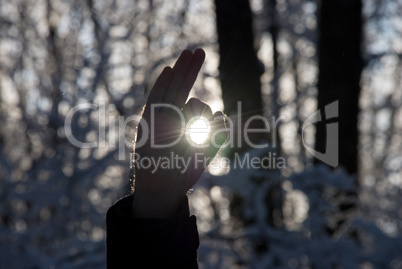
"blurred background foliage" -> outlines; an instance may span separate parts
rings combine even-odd
[[[122,139],[133,140],[135,127],[132,121],[121,127],[119,123],[140,112],[152,83],[165,65],[172,64],[183,49],[203,47],[207,54],[207,59],[191,94],[208,103],[214,111],[224,109],[219,78],[219,50],[214,1],[100,0],[75,1],[71,0],[0,0],[0,167],[0,268],[105,268],[105,212],[114,201],[129,192],[129,146],[120,146]],[[402,94],[401,71],[402,39],[402,3],[397,0],[365,0],[362,6],[362,30],[359,114],[349,116],[358,118],[358,139],[357,171],[349,174],[341,167],[332,171],[323,167],[314,167],[314,161],[302,146],[302,122],[318,108],[320,18],[322,3],[308,0],[249,0],[253,23],[253,38],[257,55],[264,68],[260,78],[263,113],[267,118],[285,116],[278,126],[279,145],[274,151],[286,159],[286,167],[278,171],[244,171],[234,174],[229,171],[209,171],[191,196],[193,210],[197,214],[202,242],[199,258],[201,268],[359,268],[402,268],[401,246],[402,216],[401,202],[402,170]],[[65,121],[72,108],[85,103],[96,104],[96,109],[82,110],[71,119],[71,130],[76,140],[99,143],[97,148],[75,147],[66,137]],[[315,127],[304,131],[304,140],[311,145],[315,144]],[[342,19],[343,10],[334,11]],[[99,116],[102,108],[105,113],[105,118]],[[338,0],[341,6],[348,1]]]

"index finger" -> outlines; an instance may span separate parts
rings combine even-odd
[[[166,90],[164,95],[163,100],[166,103],[172,104],[176,104],[178,92],[180,92],[181,87],[188,71],[191,67],[193,56],[193,52],[189,50],[184,50],[180,55],[175,64],[173,68],[172,78]]]
[[[185,102],[187,99],[191,89],[195,82],[197,78],[198,74],[205,59],[205,54],[204,50],[199,48],[195,50],[190,67],[187,72],[185,76],[181,86],[178,91],[176,96],[175,103],[180,108],[184,106]]]

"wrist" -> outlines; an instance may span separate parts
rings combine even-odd
[[[185,195],[181,197],[169,197],[165,195],[159,195],[141,192],[135,192],[132,207],[132,212],[134,217],[138,218],[142,218],[163,219],[170,218],[178,215],[183,204],[183,200],[185,199],[187,204],[188,203]],[[188,209],[188,204],[185,206],[187,207],[187,216],[189,216]]]
[[[186,201],[187,217],[189,216],[188,203],[187,197],[183,187],[179,184],[172,182],[171,178],[177,178],[173,176],[159,173],[153,173],[151,169],[139,169],[135,171],[135,178],[134,197],[132,207],[132,213],[135,218],[141,218],[164,219],[173,217],[177,215],[184,200]]]

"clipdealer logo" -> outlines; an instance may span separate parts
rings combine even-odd
[[[136,115],[126,118],[119,115],[117,119],[108,113],[114,110],[112,105],[106,106],[105,102],[100,102],[99,105],[88,103],[80,104],[70,110],[66,116],[65,125],[65,133],[68,140],[74,145],[81,148],[92,148],[109,146],[113,148],[118,144],[120,160],[125,158],[125,154],[126,148],[132,148],[132,142],[126,140],[124,129],[131,120],[136,124],[142,124],[147,138],[150,133],[151,145],[155,148],[163,148],[171,145],[162,145],[156,144],[152,137],[155,135],[152,130],[149,130],[149,125],[145,121],[141,121],[141,116]],[[325,152],[319,152],[310,147],[305,140],[304,132],[307,127],[316,123],[326,120],[337,118],[339,113],[338,104],[337,100],[325,106],[324,111],[324,120],[322,117],[321,110],[317,110],[306,119],[303,123],[301,132],[302,134],[302,143],[306,150],[316,158],[324,162],[333,167],[337,166],[339,162],[339,136],[338,131],[339,129],[338,122],[331,122],[326,124],[326,141]],[[73,136],[73,117],[77,112],[86,113],[90,111],[94,111],[98,113],[99,129],[97,141],[87,142],[80,141]],[[242,139],[238,137],[237,141],[233,141],[234,132],[243,135],[246,143],[252,148],[264,148],[269,144],[259,145],[252,144],[248,137],[248,132],[255,131],[254,129],[248,130],[248,125],[251,120],[256,120],[253,118],[249,118],[243,130],[234,130],[235,125],[230,118],[227,118],[229,137],[227,142],[227,146],[233,146],[238,142],[241,146]],[[264,116],[257,119],[263,120],[265,124],[265,128],[257,131],[271,133],[272,137],[271,146],[276,147],[276,131],[277,125],[280,120],[287,117],[273,118],[271,125]],[[180,116],[183,126],[184,122],[184,118],[180,111],[176,107],[172,107]],[[146,142],[137,141],[137,148]],[[241,122],[241,112],[237,118]],[[170,106],[165,103],[158,106]],[[237,124],[237,128],[240,128],[241,124]],[[106,127],[108,121],[110,126]],[[108,132],[108,137],[105,132]],[[114,137],[117,139],[110,139]]]
[[[339,127],[338,122],[332,122],[326,124],[326,141],[325,152],[321,153],[308,146],[304,139],[304,130],[309,126],[323,120],[321,114],[321,110],[318,110],[315,112],[306,119],[302,126],[302,140],[303,144],[307,151],[311,154],[316,158],[324,162],[333,167],[336,167],[339,163]],[[335,101],[325,106],[325,110],[324,112],[325,116],[325,120],[333,119],[338,117],[339,115],[338,101]]]

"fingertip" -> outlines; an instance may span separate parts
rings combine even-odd
[[[220,111],[216,111],[213,115],[214,120],[216,118],[220,118],[224,117],[224,116],[223,112]]]
[[[161,76],[162,74],[165,75],[170,75],[173,71],[173,70],[170,66],[166,66],[162,71]]]
[[[205,51],[201,48],[196,48],[194,52],[194,54],[196,54],[205,55]]]
[[[173,70],[181,72],[183,72],[188,69],[191,64],[193,53],[191,50],[185,49],[187,50],[183,50],[180,55],[176,61],[174,65]]]
[[[165,66],[161,73],[156,82],[156,84],[161,84],[161,83],[165,84],[169,83],[173,73],[173,69],[169,66]]]
[[[193,56],[193,52],[191,50],[187,49],[186,49],[184,50],[183,50],[180,56],[180,57],[185,56],[185,57],[192,56]]]
[[[194,56],[200,58],[205,59],[206,55],[205,51],[201,48],[197,48],[194,52]]]

